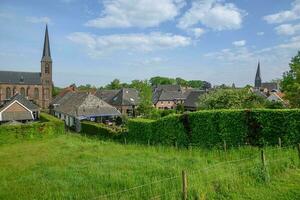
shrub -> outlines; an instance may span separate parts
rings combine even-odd
[[[82,121],[81,124],[81,133],[84,133],[90,135],[94,135],[100,138],[105,139],[111,138],[112,139],[118,139],[125,131],[125,130],[116,126],[108,126],[104,124],[94,122]]]
[[[147,144],[145,143],[148,143],[148,140],[152,140],[152,125],[154,121],[154,120],[139,118],[137,119],[132,119],[128,121],[128,133],[127,138],[131,141]]]
[[[215,111],[202,111],[191,113],[189,114],[191,130],[192,130],[192,142],[200,146],[209,147],[219,146],[223,145],[225,139],[227,146],[236,146],[240,144],[243,144],[247,135],[248,129],[247,125],[245,123],[245,113],[241,110],[217,110]]]
[[[266,109],[258,109],[256,110],[217,110],[201,111],[180,115],[170,115],[157,120],[151,120],[141,119],[129,120],[128,126],[129,130],[128,135],[130,139],[139,142],[145,143],[149,140],[153,143],[172,145],[176,142],[182,146],[193,145],[211,148],[214,147],[222,147],[225,140],[228,147],[242,145],[246,143],[253,145],[274,145],[278,144],[278,138],[282,138],[282,143],[288,145],[295,144],[300,142],[300,109],[291,110],[285,109],[280,110]]]
[[[45,113],[41,113],[40,116],[40,121],[26,124],[14,125],[6,125],[4,124],[0,126],[0,134],[3,133],[12,133],[16,135],[16,137],[25,137],[23,138],[30,137],[28,138],[37,137],[42,137],[43,135],[47,135],[60,134],[64,133],[64,123],[61,121],[52,116]]]

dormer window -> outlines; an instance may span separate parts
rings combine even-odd
[[[24,83],[24,77],[22,75],[20,78],[20,83]]]

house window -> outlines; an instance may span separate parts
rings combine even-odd
[[[37,99],[39,98],[39,90],[40,89],[36,88],[34,90],[34,98]]]
[[[16,93],[16,87],[14,87],[13,90],[13,95],[17,94]]]
[[[25,97],[26,96],[25,92],[25,88],[22,87],[20,90],[20,94]]]
[[[6,99],[12,98],[11,97],[11,90],[8,86],[6,89]]]
[[[30,87],[28,87],[26,91],[26,96],[29,96]]]

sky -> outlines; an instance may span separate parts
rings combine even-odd
[[[268,81],[282,77],[283,73],[289,69],[288,65],[291,57],[295,56],[300,48],[300,0],[148,0],[12,0],[0,0],[0,70],[23,71],[39,71],[42,52],[45,24],[48,24],[53,67],[53,78],[54,84],[61,87],[76,83],[77,85],[89,83],[98,87],[104,85],[117,78],[124,82],[129,82],[135,79],[148,79],[154,76],[180,77],[190,80],[202,80],[209,81],[214,85],[235,83],[236,86],[253,85],[258,60],[261,64],[261,72],[263,81]]]

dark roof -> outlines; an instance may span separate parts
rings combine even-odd
[[[7,108],[15,101],[17,101],[24,106],[29,110],[34,111],[38,111],[39,109],[39,107],[28,100],[23,96],[21,94],[17,94],[12,97],[6,102],[1,106],[0,111],[2,111]],[[3,112],[2,115],[2,121],[23,120],[32,120],[33,118],[30,112],[28,111],[19,111],[17,112]]]
[[[40,85],[41,83],[41,74],[38,72],[24,72],[6,71],[0,71],[0,83],[16,84],[33,85]]]
[[[104,90],[100,89],[102,90],[97,90],[95,94],[95,96],[96,96],[101,99],[108,103],[110,102],[115,95],[117,95],[120,90],[119,89],[115,90]]]
[[[158,101],[170,101],[182,99],[185,99],[186,97],[185,93],[184,93],[180,91],[168,91],[163,89],[161,90],[157,90],[153,92],[153,96],[152,100],[155,105]]]
[[[64,96],[59,95],[54,98],[51,102],[50,105],[59,105],[63,103],[69,99],[71,97],[72,97],[73,92],[69,92],[71,91],[68,92],[63,95]]]
[[[9,106],[12,102],[16,101],[16,100],[23,105],[28,109],[32,111],[36,111],[39,110],[39,107],[30,101],[20,94],[17,94],[12,97],[6,102],[1,106],[0,111],[4,109]]]
[[[269,90],[267,91],[278,90],[279,89],[278,84],[273,82],[264,82],[266,83],[262,83],[261,88],[263,89],[267,88]]]
[[[50,46],[48,32],[48,26],[46,25],[45,35],[44,42],[43,53],[42,57],[42,61],[51,61],[51,57]]]
[[[78,92],[76,93],[67,93],[63,99],[62,98],[60,104],[58,107],[54,108],[54,111],[60,112],[71,116],[82,118],[100,116],[116,116],[121,114],[118,110],[94,95],[84,92]]]
[[[139,95],[137,90],[136,89],[128,88],[124,88],[120,90],[109,102],[111,105],[122,106],[133,106],[138,105],[139,101]]]
[[[173,91],[181,91],[181,86],[179,85],[157,85],[153,87],[154,90],[158,90]]]
[[[188,95],[184,103],[185,108],[186,107],[193,108],[197,108],[197,102],[199,101],[199,97],[204,94],[207,93],[203,90],[200,90],[196,91],[191,91]]]

